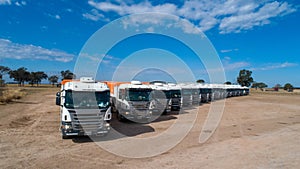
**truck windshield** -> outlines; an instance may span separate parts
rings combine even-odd
[[[181,93],[180,90],[170,90],[168,91],[164,91],[166,95],[166,96],[168,99],[173,98],[180,98],[181,97]]]
[[[213,90],[206,88],[201,88],[200,91],[201,94],[205,94],[213,92],[211,91]]]
[[[167,98],[167,94],[165,94],[169,91],[162,90],[164,91],[158,90],[153,90],[151,94],[151,98],[156,99],[166,99]]]
[[[150,89],[134,89],[130,88],[132,89],[127,89],[126,92],[126,100],[131,101],[149,101],[149,97],[152,90]]]
[[[182,89],[182,95],[186,96],[187,95],[192,95],[192,90],[190,89]]]
[[[98,92],[82,91],[66,91],[65,100],[65,107],[68,108],[88,109],[106,108],[107,107],[109,106],[110,99],[110,95],[109,91]]]
[[[192,95],[199,95],[199,90],[197,89],[192,89]]]

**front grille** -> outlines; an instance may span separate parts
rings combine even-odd
[[[86,132],[90,131],[94,131],[98,129],[103,127],[103,120],[105,112],[105,110],[79,110],[73,111],[75,110],[69,110],[72,120],[72,126],[74,130],[84,131]]]
[[[180,104],[180,100],[178,99],[172,99],[172,106],[179,106]]]
[[[132,105],[134,109],[140,110],[139,109],[141,110],[150,108],[148,107],[150,106],[146,103],[142,104],[134,104]]]

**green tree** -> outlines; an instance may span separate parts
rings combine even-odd
[[[28,80],[31,85],[33,86],[35,83],[37,86],[41,83],[42,79],[47,79],[48,77],[48,75],[42,71],[37,71],[39,72],[31,72]]]
[[[67,79],[75,79],[76,78],[75,74],[70,71],[71,70],[67,70],[65,71],[61,71],[62,80]]]
[[[5,82],[3,79],[3,76],[8,73],[9,73],[10,69],[10,68],[4,66],[0,66],[0,86],[4,86]]]
[[[19,85],[20,86],[24,86],[25,81],[29,81],[30,77],[30,72],[27,71],[27,68],[23,67],[20,68],[16,70],[13,70],[9,71],[9,75],[11,79],[12,78],[15,80],[13,81],[17,81]]]
[[[249,87],[253,81],[253,78],[251,77],[252,73],[252,71],[244,69],[242,70],[240,70],[239,75],[237,78],[238,85],[239,83],[242,87],[243,86]]]
[[[199,83],[204,83],[206,82],[202,79],[200,79],[195,82]]]
[[[291,83],[286,83],[284,86],[284,90],[291,91],[293,91],[293,87],[294,89],[293,85],[289,84]]]
[[[256,88],[258,88],[262,89],[267,87],[269,86],[262,82],[256,82],[254,83],[253,83],[251,87],[254,88],[258,89]]]
[[[58,82],[58,78],[59,79],[57,75],[53,75],[49,77],[48,80],[52,85],[53,87],[54,85],[54,84]]]
[[[227,81],[223,84],[229,85],[233,84],[229,81]]]

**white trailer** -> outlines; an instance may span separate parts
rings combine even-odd
[[[110,126],[109,122],[111,119],[110,94],[109,88],[105,83],[97,82],[91,78],[87,77],[83,77],[78,80],[66,80],[62,81],[61,87],[61,91],[56,94],[56,104],[60,106],[60,128],[63,139],[68,138],[73,136],[86,135],[106,135],[110,130]]]

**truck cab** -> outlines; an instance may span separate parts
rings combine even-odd
[[[201,102],[203,103],[207,103],[211,101],[212,99],[212,90],[210,86],[205,84],[206,85],[203,85],[199,86],[201,97]]]
[[[152,89],[153,90],[151,94],[151,100],[155,101],[154,102],[154,112],[157,114],[163,114],[167,113],[171,111],[171,103],[170,98],[168,98],[169,91],[169,87],[166,85],[162,83],[160,83],[156,82],[158,83],[153,83],[149,85]]]
[[[148,122],[150,121],[152,116],[152,112],[154,108],[154,104],[151,100],[150,95],[152,91],[151,87],[147,85],[145,85],[138,81],[131,81],[130,83],[126,82],[105,82],[110,86],[112,101],[112,107],[113,105],[115,112],[116,110],[118,120],[122,121],[126,119],[137,122]]]
[[[182,101],[182,105],[183,107],[187,106],[191,106],[193,102],[193,91],[191,87],[189,86],[191,85],[185,84],[180,84],[181,89]]]
[[[169,83],[168,85],[169,89],[167,95],[166,95],[168,99],[170,99],[169,103],[171,104],[171,110],[180,110],[182,106],[182,98],[181,89],[178,85],[174,84],[170,83],[172,84]]]
[[[106,135],[110,130],[110,126],[109,121],[111,120],[110,93],[108,86],[105,84],[100,82],[96,82],[91,78],[87,77],[83,77],[78,80],[66,80],[62,81],[61,86],[61,90],[56,95],[56,104],[60,106],[60,122],[61,120],[60,128],[63,139],[68,138],[73,136],[90,135]]]

